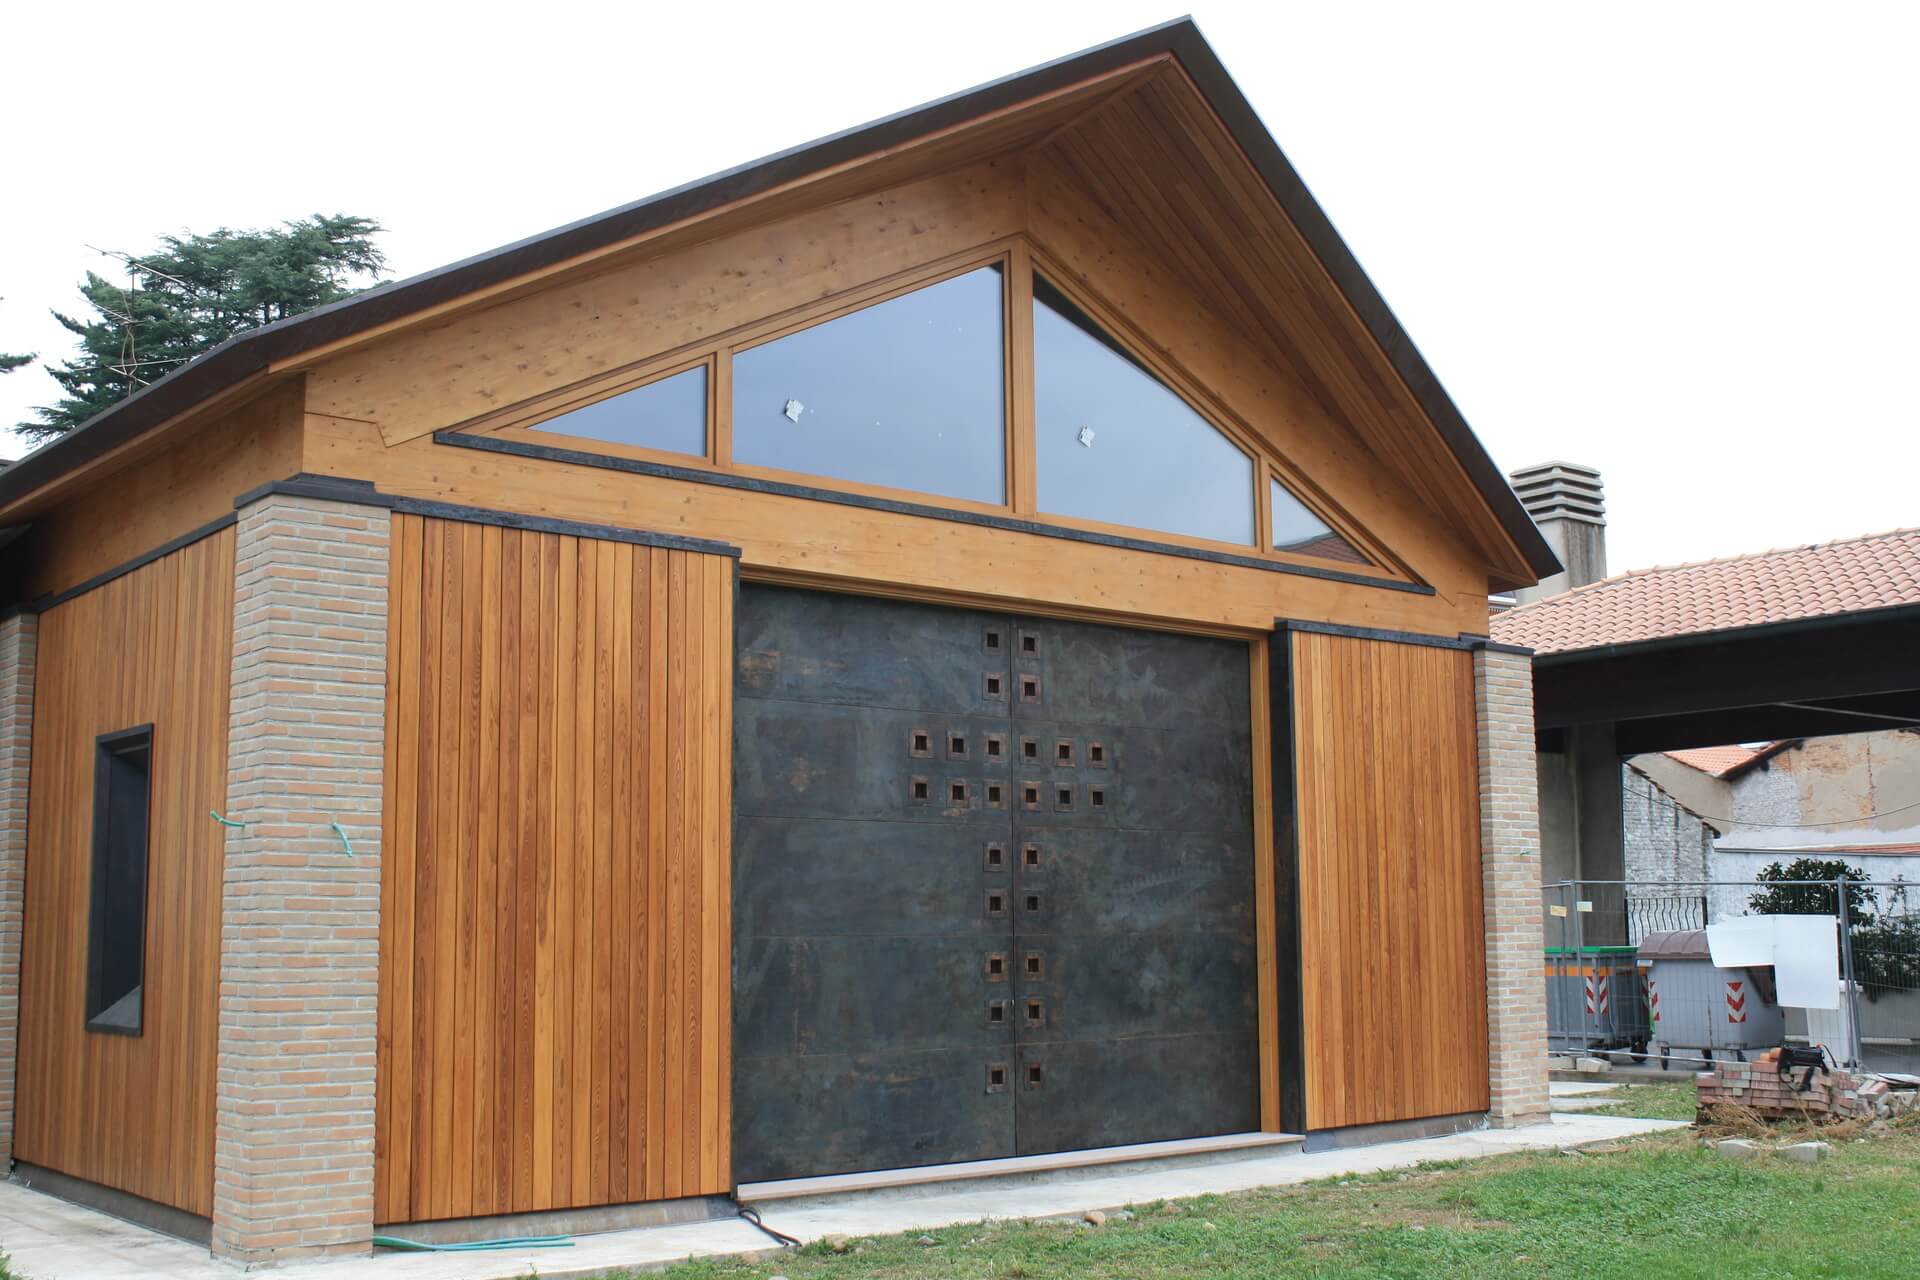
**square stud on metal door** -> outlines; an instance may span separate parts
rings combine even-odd
[[[990,918],[1004,917],[1007,913],[1007,893],[1003,890],[989,890],[986,895],[985,913]]]
[[[988,809],[1000,809],[1005,808],[1005,784],[998,781],[990,781],[984,784],[985,805]]]
[[[947,735],[947,758],[951,760],[964,760],[968,758],[969,748],[968,736],[962,731],[950,731]]]
[[[1008,1009],[1008,1000],[998,999],[987,1002],[986,1024],[991,1029],[1003,1027],[1009,1024]]]
[[[1023,703],[1036,703],[1040,701],[1040,677],[1031,675],[1021,675],[1020,680],[1020,698]]]
[[[1045,971],[1043,953],[1039,951],[1027,951],[1024,957],[1024,974],[1027,979],[1036,981],[1044,979]]]
[[[997,701],[1006,701],[1005,678],[1000,672],[985,672],[983,676],[983,694],[988,700]]]
[[[970,781],[957,779],[949,781],[947,793],[949,808],[970,808],[972,793]]]
[[[1094,768],[1105,768],[1108,763],[1107,747],[1103,743],[1096,741],[1090,741],[1086,748],[1086,758],[1088,766]]]
[[[986,1082],[985,1091],[990,1094],[1007,1092],[1008,1086],[1008,1069],[1005,1063],[989,1063],[986,1068]]]
[[[1041,789],[1040,784],[1031,782],[1021,784],[1021,798],[1022,808],[1029,811],[1038,811],[1041,807]]]
[[[1038,658],[1040,654],[1040,637],[1036,631],[1023,628],[1019,632],[1019,656],[1026,659]]]
[[[1041,848],[1037,843],[1030,842],[1023,844],[1022,859],[1023,865],[1027,870],[1038,870],[1042,864],[1042,857]]]
[[[1006,759],[1006,738],[1004,734],[998,733],[983,734],[983,742],[984,758],[987,763],[1003,763]]]
[[[992,626],[983,628],[982,637],[982,651],[989,655],[996,656],[1004,654],[1004,633],[1001,628]]]
[[[987,843],[984,852],[984,867],[986,871],[996,872],[1005,870],[1007,865],[1005,845],[997,842]]]
[[[910,756],[914,758],[928,758],[932,756],[931,743],[931,734],[929,730],[921,728],[916,728],[910,731]]]
[[[1030,1028],[1042,1027],[1045,1023],[1044,1002],[1036,998],[1030,998],[1025,1001],[1025,1025]]]
[[[1075,763],[1074,745],[1072,739],[1058,739],[1055,745],[1054,764],[1058,767],[1073,767]]]
[[[987,954],[983,967],[986,980],[990,982],[1000,982],[1005,980],[1007,976],[1007,958],[1005,953],[992,952]]]
[[[1037,739],[1023,737],[1020,741],[1020,762],[1024,765],[1036,767],[1044,767],[1045,762],[1041,754],[1041,745]]]
[[[1073,788],[1069,786],[1055,786],[1055,811],[1060,812],[1071,812],[1074,808],[1074,795]]]
[[[928,805],[931,801],[931,788],[929,780],[923,776],[915,776],[910,779],[910,795],[913,805]]]
[[[1024,1066],[1024,1074],[1025,1084],[1028,1089],[1038,1089],[1043,1087],[1044,1081],[1044,1072],[1042,1064],[1035,1062],[1026,1062]]]

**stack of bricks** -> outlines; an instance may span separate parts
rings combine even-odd
[[[1911,1090],[1893,1090],[1885,1080],[1844,1070],[1815,1069],[1805,1093],[1799,1088],[1809,1069],[1797,1066],[1786,1076],[1780,1075],[1776,1055],[1770,1054],[1757,1062],[1719,1063],[1714,1069],[1696,1074],[1698,1101],[1702,1109],[1730,1104],[1745,1107],[1768,1119],[1820,1115],[1843,1119],[1877,1118],[1915,1109],[1920,1096]]]

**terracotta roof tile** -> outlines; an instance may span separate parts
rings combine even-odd
[[[1491,618],[1493,639],[1548,654],[1904,605],[1920,605],[1920,529],[1905,530],[1726,559],[1636,571],[1512,608]]]
[[[1667,756],[1691,768],[1718,777],[1730,770],[1747,763],[1762,753],[1758,750],[1737,745],[1672,751],[1666,752]]]

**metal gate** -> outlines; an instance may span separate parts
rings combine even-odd
[[[1230,642],[766,587],[746,587],[737,613],[734,1078],[738,1182],[942,1163],[1250,1130],[1259,1127],[1247,648]]]

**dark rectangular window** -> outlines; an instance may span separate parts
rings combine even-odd
[[[97,737],[85,1024],[89,1030],[134,1035],[141,1032],[147,875],[148,866],[152,725],[147,725]]]

